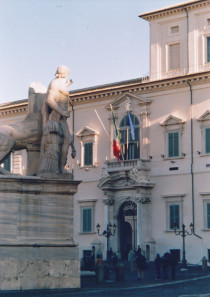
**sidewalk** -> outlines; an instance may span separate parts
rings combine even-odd
[[[153,262],[148,263],[148,267],[145,271],[145,276],[144,280],[137,280],[137,271],[130,272],[130,263],[124,261],[124,281],[116,282],[116,271],[111,270],[109,277],[109,279],[99,283],[96,282],[95,272],[87,272],[81,274],[81,288],[84,289],[86,288],[91,289],[96,289],[112,287],[126,287],[143,286],[161,284],[170,284],[173,282],[193,279],[201,277],[210,276],[210,267],[208,267],[206,271],[202,271],[202,267],[197,265],[188,266],[186,271],[181,271],[181,265],[176,266],[176,279],[174,280],[171,279],[171,272],[169,266],[168,275],[168,279],[166,280],[160,279],[162,280],[156,280],[155,268]]]

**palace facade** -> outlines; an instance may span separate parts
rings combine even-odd
[[[210,2],[206,0],[192,1],[139,15],[150,24],[150,77],[136,79],[78,90],[70,92],[70,102],[71,116],[69,123],[74,139],[77,155],[72,162],[70,151],[67,167],[74,175],[74,179],[82,181],[75,196],[74,209],[74,240],[79,243],[80,257],[94,246],[97,253],[101,251],[106,258],[107,248],[112,248],[122,259],[127,259],[129,250],[135,249],[140,245],[148,260],[154,260],[156,253],[162,254],[168,251],[173,251],[182,259],[183,246],[181,236],[175,236],[174,227],[181,231],[183,223],[191,235],[185,237],[186,258],[188,263],[198,264],[204,255],[210,262],[210,62]],[[27,112],[27,99],[0,105],[1,123],[21,122]],[[27,151],[16,151],[6,163],[5,167],[16,173],[27,174]],[[113,108],[117,127],[119,131],[121,151],[120,161],[114,158],[112,149],[113,123],[110,103]],[[96,224],[100,225],[100,235],[110,223],[116,225],[115,235],[108,238],[97,234]],[[130,129],[127,125],[127,114],[126,107],[129,103],[135,134],[135,140],[131,138]]]

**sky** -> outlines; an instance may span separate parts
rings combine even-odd
[[[175,0],[0,0],[0,104],[18,100],[27,99],[29,86],[33,82],[41,82],[46,88],[54,77],[58,65],[66,65],[70,70],[70,77],[74,81],[68,90],[74,90],[112,83],[141,77],[149,75],[149,23],[138,16],[143,13],[187,1]]]

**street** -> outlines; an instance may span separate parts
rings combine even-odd
[[[125,296],[130,297],[192,297],[206,297],[210,296],[210,275],[204,275],[206,276],[197,277],[185,280],[169,281],[164,283],[160,281],[152,284],[148,284],[142,280],[142,283],[133,284],[133,286],[127,287],[122,284],[122,286],[112,287],[112,283],[108,286],[96,287],[95,289],[91,288],[84,288],[76,290],[75,289],[55,290],[42,290],[6,292],[0,292],[0,297],[83,297],[81,296],[96,297],[100,296],[107,297],[121,297]]]

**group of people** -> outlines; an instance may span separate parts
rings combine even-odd
[[[168,274],[169,266],[171,269],[171,278],[175,280],[176,266],[178,263],[177,256],[172,253],[170,253],[166,252],[161,258],[159,254],[157,254],[157,255],[154,262],[156,271],[156,274],[157,280],[162,279],[168,279]]]

